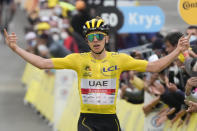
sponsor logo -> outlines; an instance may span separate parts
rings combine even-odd
[[[119,69],[117,65],[113,65],[115,66],[105,67],[101,68],[101,73],[105,76],[115,76],[116,75],[116,71]]]
[[[196,25],[197,23],[197,18],[196,20],[197,16],[197,12],[196,14],[197,10],[196,12],[197,8],[197,1],[195,0],[179,0],[178,3],[178,10],[181,17],[187,24],[192,25]]]
[[[159,125],[158,124],[157,126],[156,121],[158,118],[158,116],[153,116],[151,120],[151,124],[153,127],[157,127],[157,128],[161,126],[163,124]]]
[[[103,67],[103,72],[107,72],[114,71],[119,69],[116,64],[115,66],[111,66],[107,68]]]
[[[183,2],[183,9],[188,10],[192,8],[197,8],[197,2],[192,2],[187,1]]]
[[[91,77],[92,76],[92,72],[90,71],[92,71],[89,65],[87,65],[84,67],[84,71],[83,76],[86,77]]]
[[[89,81],[89,85],[90,87],[93,86],[95,87],[100,86],[100,87],[104,86],[108,86],[108,81]]]
[[[163,26],[165,22],[165,16],[162,10],[157,6],[132,6],[134,7],[126,6],[121,6],[120,9],[123,13],[124,17],[124,23],[123,25],[118,32],[121,33],[131,33],[148,32],[156,32],[160,31]]]
[[[84,104],[88,104],[103,105],[110,105],[114,104],[115,95],[116,91],[116,79],[81,79],[81,90],[82,100]]]

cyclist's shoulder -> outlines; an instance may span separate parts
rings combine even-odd
[[[65,58],[71,58],[75,60],[83,59],[87,59],[89,55],[88,51],[87,53],[72,53],[66,56]]]

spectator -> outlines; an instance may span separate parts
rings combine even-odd
[[[86,5],[84,1],[80,0],[78,0],[78,2],[77,0],[75,4],[77,11],[77,13],[73,16],[72,17],[71,24],[74,29],[74,31],[78,33],[82,36],[83,36],[83,29],[82,24],[83,26],[86,21],[91,19],[90,14],[89,16],[89,12],[87,12]]]
[[[186,100],[185,102],[189,107],[187,111],[188,112],[197,112],[197,58],[189,58],[191,59],[187,59],[185,63],[185,67],[187,72],[191,77],[192,78],[188,79],[186,86],[186,90],[185,92],[186,96]]]
[[[189,26],[186,31],[186,35],[191,34],[190,41],[191,43],[189,44],[193,44],[191,45],[196,44],[197,40],[197,26],[191,25],[193,26]]]
[[[75,53],[79,53],[78,44],[77,45],[76,41],[69,30],[65,30],[67,31],[63,33],[67,33],[67,36],[64,40],[64,44],[63,42],[64,47],[70,51]]]
[[[25,36],[25,41],[26,39],[27,46],[26,50],[32,53],[35,53],[35,48],[37,44],[36,38],[36,34],[33,32],[28,32]]]
[[[121,98],[125,99],[129,102],[130,102],[134,104],[140,104],[144,102],[144,81],[138,77],[136,76],[136,72],[132,71],[127,72],[129,73],[129,75],[128,84],[126,84],[122,83],[120,89],[121,87]]]
[[[193,26],[189,26],[186,31],[186,35],[191,34],[192,34],[191,38],[190,39],[190,44],[192,48],[192,49],[197,55],[197,26],[191,25]]]
[[[184,118],[185,112],[185,108],[181,108],[185,106],[184,101],[185,97],[185,93],[184,95],[186,80],[188,79],[187,77],[183,77],[183,72],[177,65],[175,61],[175,63],[171,65],[168,69],[168,77],[166,76],[163,78],[170,78],[168,79],[159,79],[161,84],[163,80],[165,82],[162,87],[161,85],[160,87],[157,85],[161,89],[156,91],[160,94],[157,95],[160,95],[160,100],[162,101],[170,107],[170,109],[174,109],[174,112],[162,117],[159,119],[158,120],[160,124],[166,120],[168,119],[172,120],[172,124],[173,123],[179,118],[182,117],[183,120]],[[179,39],[184,35],[180,32],[172,32],[174,33],[169,33],[164,39],[164,40],[166,47],[166,52],[169,53],[170,53],[175,49]],[[152,105],[151,103],[154,103],[154,101],[149,104]],[[148,109],[150,108],[148,107],[147,107]],[[161,75],[164,73],[160,74]],[[146,111],[145,108],[144,110]]]

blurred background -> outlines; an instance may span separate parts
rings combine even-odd
[[[166,47],[163,40],[165,36],[171,32],[182,32],[184,35],[189,25],[183,21],[179,14],[177,6],[178,4],[178,0],[97,0],[77,0],[1,0],[0,5],[0,27],[1,31],[0,40],[0,68],[0,131],[49,131],[59,129],[59,131],[63,130],[67,131],[66,127],[54,126],[55,119],[51,118],[54,114],[47,115],[47,113],[42,113],[40,108],[44,107],[50,110],[56,109],[50,105],[42,103],[42,107],[37,107],[31,95],[31,99],[28,93],[34,92],[29,90],[33,88],[29,86],[28,83],[31,79],[26,69],[33,68],[28,66],[26,62],[10,50],[6,45],[4,40],[3,29],[6,28],[9,33],[15,32],[19,38],[18,45],[30,52],[41,56],[45,58],[58,57],[63,57],[73,52],[87,52],[89,50],[83,38],[82,29],[84,22],[98,15],[100,16],[111,25],[112,29],[110,35],[110,45],[105,48],[111,51],[117,51],[126,53],[137,58],[148,59],[153,53],[155,48],[164,49],[164,51]],[[121,75],[122,84],[127,84],[128,80],[125,83],[125,78],[136,76],[140,76],[139,74],[128,72]],[[46,70],[43,72],[50,76],[55,77],[55,70]],[[32,76],[39,80],[41,78],[37,76],[43,73],[38,73]],[[132,86],[131,90],[134,90],[136,85],[131,82]],[[120,85],[121,89],[125,91],[127,87]],[[136,101],[133,103],[143,104],[144,100],[143,98],[143,102]],[[44,96],[37,99],[44,100]],[[50,89],[53,94],[55,89]],[[144,77],[140,77],[145,83]],[[140,110],[143,112],[142,105]],[[132,7],[140,7],[138,8],[130,8]],[[144,76],[148,74],[140,74]],[[157,123],[162,123],[161,120]],[[49,109],[50,107],[54,109]]]

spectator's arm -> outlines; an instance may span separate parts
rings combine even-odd
[[[184,52],[184,51],[188,50],[190,44],[189,43],[189,39],[191,35],[187,36],[189,37],[181,37],[178,42],[177,47],[175,50],[168,55],[156,61],[150,62],[149,62],[147,67],[146,70],[146,71],[151,72],[159,72],[166,68],[166,67],[176,59],[179,54]]]
[[[194,51],[190,50],[188,51],[190,56],[195,57],[197,57],[197,55]]]
[[[192,77],[188,79],[185,87],[186,91],[185,89],[185,93],[188,97],[190,95],[192,87],[193,87],[197,86],[197,77]]]
[[[175,92],[178,90],[177,86],[173,83],[169,83],[167,86],[170,91]]]
[[[190,112],[197,112],[197,103],[190,101],[186,101],[185,99],[185,103],[189,106],[187,110],[185,111]]]

